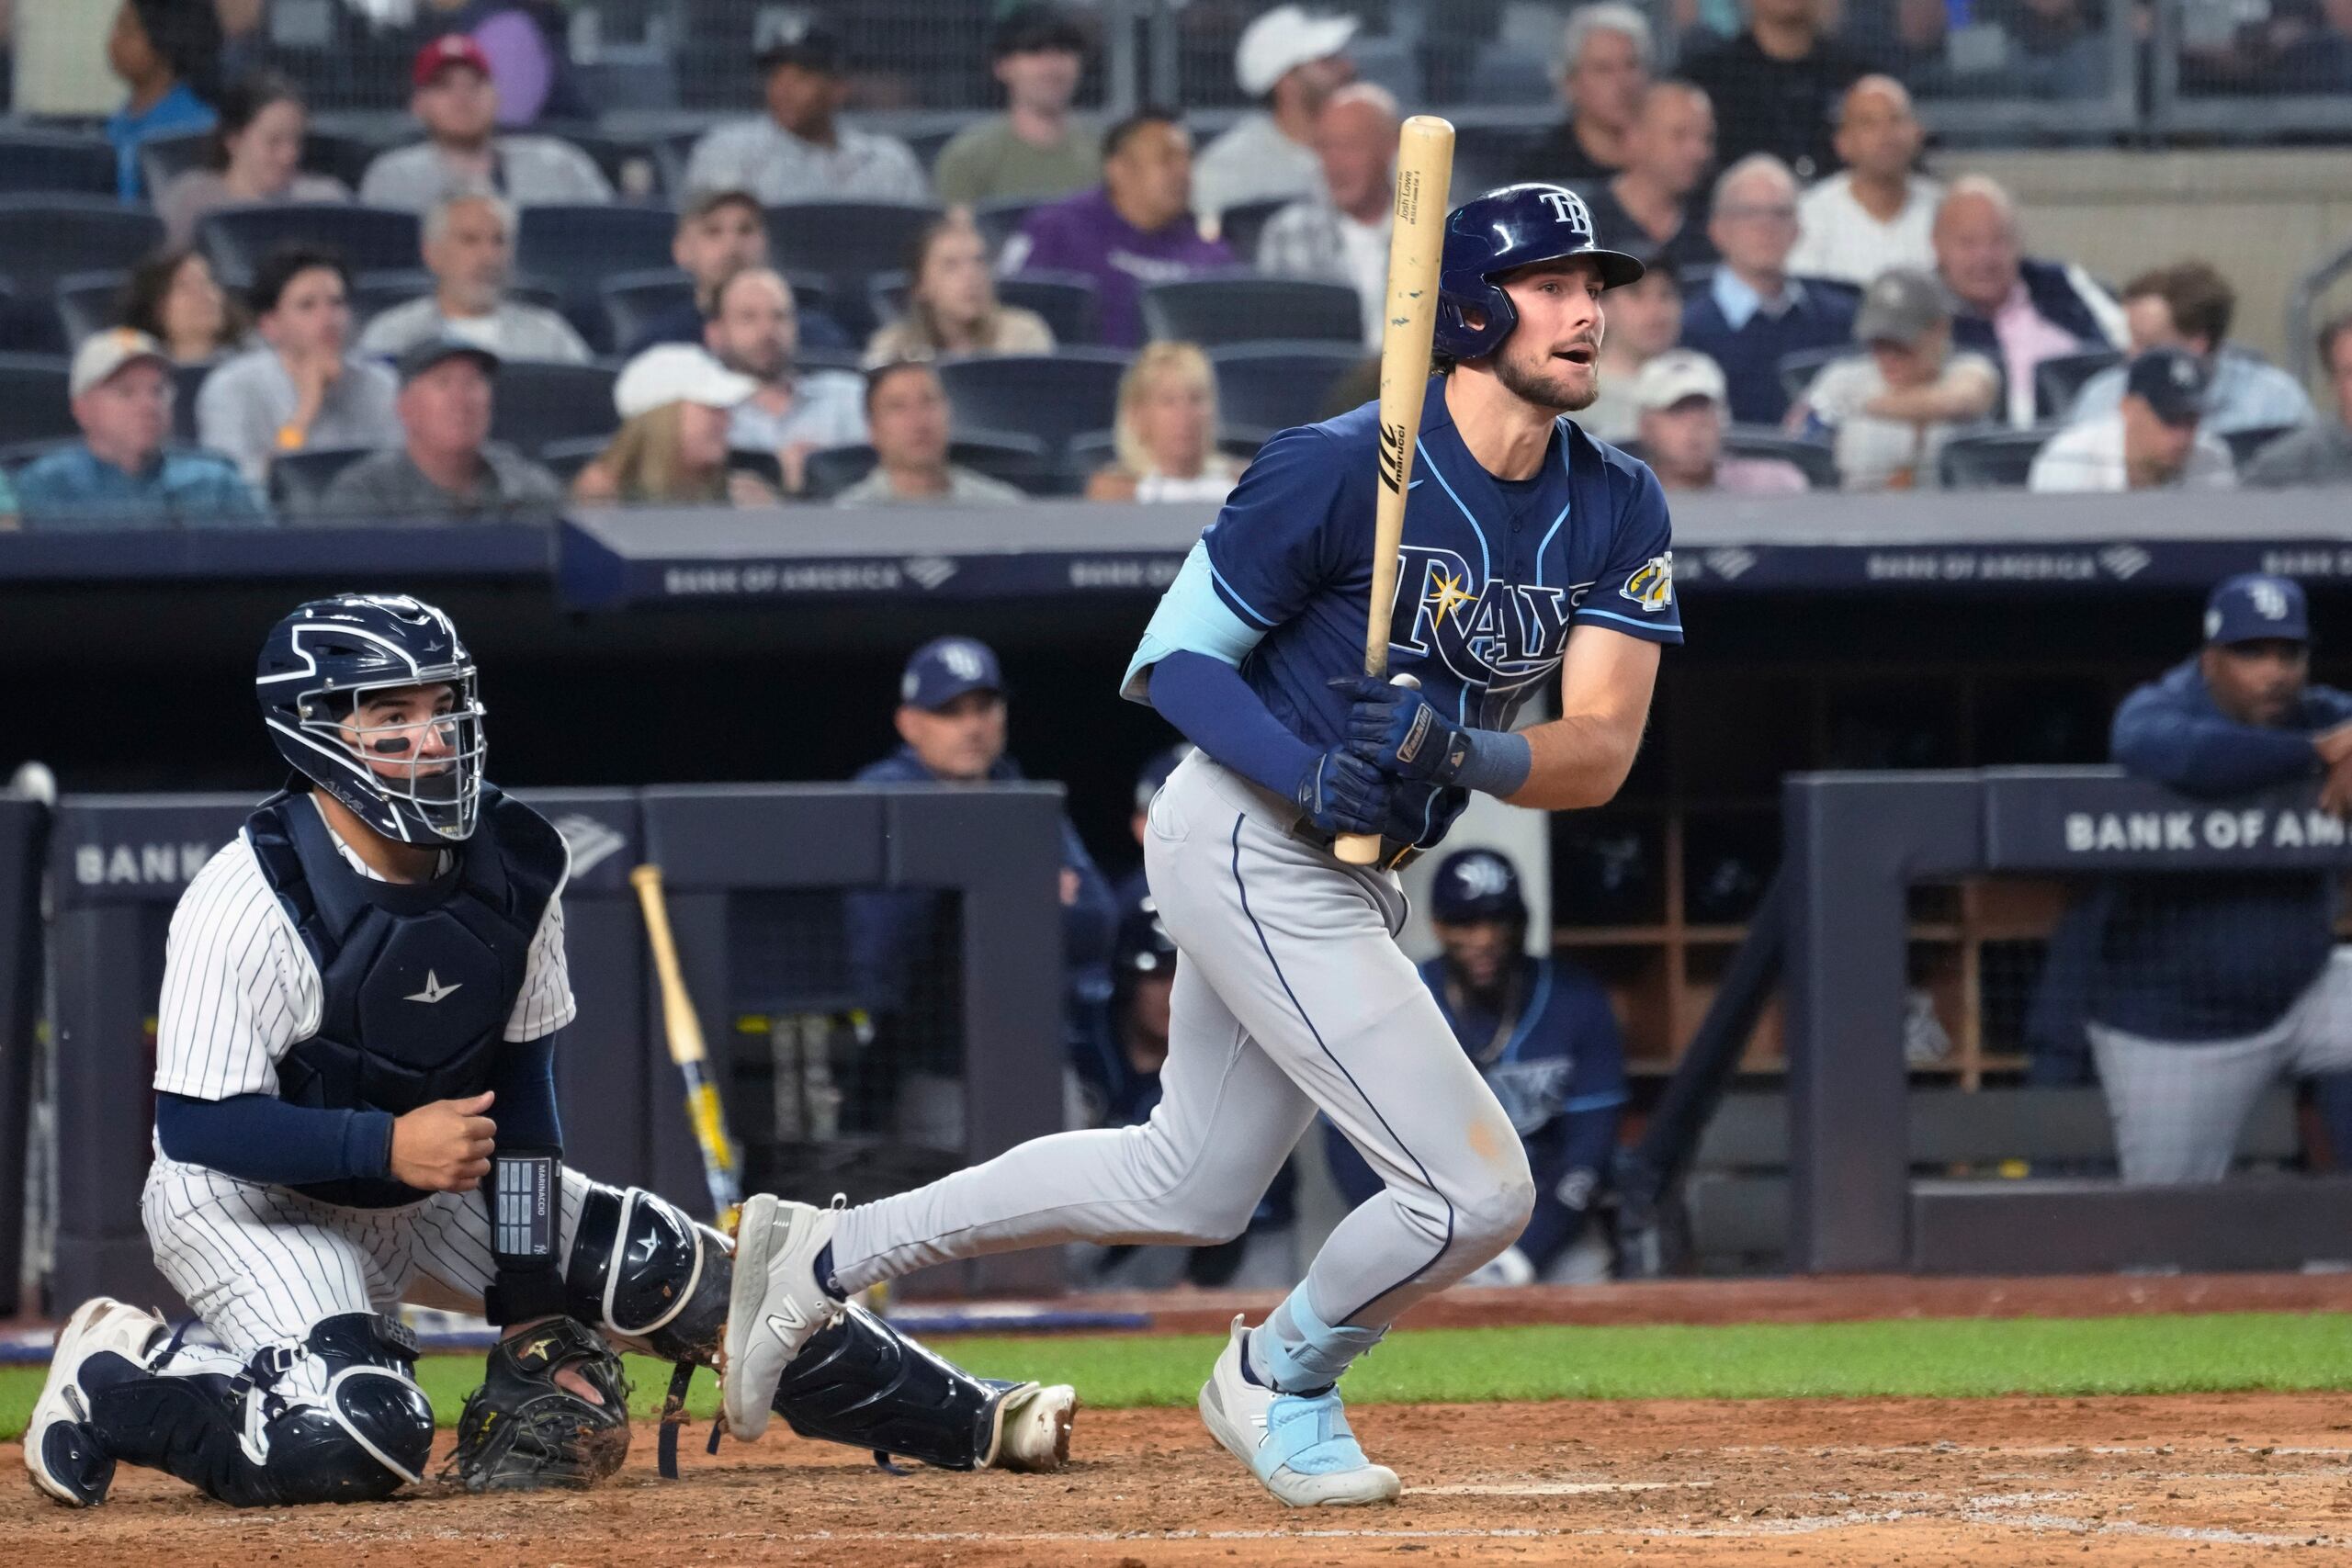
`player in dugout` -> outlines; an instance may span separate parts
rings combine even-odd
[[[2330,873],[2256,872],[2110,877],[2078,923],[2088,1036],[2113,1122],[2123,1180],[2170,1183],[2217,1181],[2227,1172],[2244,1122],[2261,1093],[2281,1076],[2321,1076],[2319,1098],[2332,1130],[2343,1127],[2352,1050],[2352,951],[2335,941],[2340,879]],[[2315,780],[2319,808],[2338,817],[2352,815],[2352,693],[2309,682],[2309,612],[2301,585],[2280,576],[2247,573],[2222,581],[2209,595],[2200,652],[2129,695],[2112,721],[2112,755],[2131,773],[2195,796],[2216,797]],[[2071,950],[2059,944],[2051,965],[2064,975]],[[2336,1131],[2338,1162],[2352,1156]]]
[[[473,660],[446,614],[410,597],[350,594],[301,605],[273,628],[260,657],[255,687],[269,736],[293,773],[188,886],[170,924],[156,1040],[154,1156],[141,1201],[156,1267],[199,1320],[174,1331],[157,1315],[102,1296],[83,1304],[62,1328],[22,1445],[36,1488],[69,1507],[104,1502],[119,1463],[156,1468],[237,1507],[377,1500],[424,1478],[435,1442],[435,1413],[415,1378],[418,1340],[394,1314],[401,1302],[484,1314],[500,1330],[481,1387],[466,1401],[449,1471],[471,1491],[591,1485],[617,1471],[630,1446],[627,1382],[616,1346],[718,1370],[738,1438],[756,1439],[775,1410],[799,1433],[956,1468],[1057,1469],[1067,1455],[1073,1391],[974,1379],[855,1307],[838,1312],[779,1379],[746,1349],[793,1305],[766,1292],[767,1222],[751,1211],[733,1244],[650,1190],[601,1184],[565,1165],[553,1059],[577,1010],[566,966],[562,895],[572,863],[565,840],[541,817],[483,779],[484,730]]]
[[[1508,857],[1489,849],[1473,848],[1452,854],[1437,867],[1430,896],[1430,920],[1441,952],[1419,968],[1453,1032],[1502,1104],[1528,1153],[1536,1192],[1533,1212],[1518,1242],[1465,1279],[1465,1284],[1586,1283],[1606,1277],[1606,1251],[1577,1245],[1586,1240],[1609,1177],[1623,1108],[1628,1100],[1621,1032],[1604,987],[1584,968],[1562,958],[1526,952],[1529,914],[1517,869]],[[1377,1194],[1381,1179],[1348,1143],[1327,1124],[1325,1152],[1335,1183],[1352,1205]]]

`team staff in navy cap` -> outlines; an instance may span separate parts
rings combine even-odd
[[[1526,1147],[1537,1193],[1533,1212],[1518,1243],[1467,1282],[1523,1283],[1556,1267],[1582,1234],[1606,1183],[1627,1091],[1621,1033],[1605,990],[1592,976],[1571,962],[1525,952],[1528,913],[1516,867],[1505,855],[1484,848],[1457,852],[1440,864],[1431,884],[1430,920],[1442,952],[1419,968],[1454,1035],[1497,1095]],[[1381,1181],[1353,1147],[1326,1123],[1327,1154],[1335,1181],[1351,1203],[1360,1203],[1379,1190]]]
[[[2115,877],[2099,896],[2097,950],[2088,955],[2089,1037],[2116,1129],[2120,1171],[2127,1181],[2188,1182],[2218,1179],[2226,1172],[2245,1114],[2275,1078],[2352,1070],[2352,952],[2335,943],[2337,879],[2330,874],[2251,874]],[[2112,725],[2112,756],[2132,773],[2193,795],[2224,796],[2306,779],[2316,780],[2323,810],[2352,816],[2352,694],[2308,682],[2310,626],[2303,590],[2290,579],[2253,573],[2224,580],[2209,596],[2200,653],[2131,694]],[[2323,1104],[2346,1098],[2341,1080],[2323,1087]]]
[[[928,642],[911,655],[901,677],[895,723],[902,743],[896,751],[857,772],[857,782],[984,784],[1019,782],[1024,775],[1007,753],[1007,691],[997,655],[978,639],[950,635]],[[956,1040],[937,1021],[953,1016],[953,998],[922,994],[934,966],[922,962],[940,934],[943,895],[919,890],[852,893],[846,908],[852,968],[862,1000],[887,1031],[897,1025],[910,1052],[898,1065],[919,1071],[957,1072]],[[1111,952],[1118,917],[1109,887],[1066,815],[1061,821],[1063,945],[1069,984],[1065,1011],[1072,1063],[1084,1075],[1096,1067],[1106,1047]]]

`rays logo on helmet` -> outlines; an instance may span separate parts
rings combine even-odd
[[[1512,874],[1508,865],[1497,855],[1479,853],[1464,857],[1454,866],[1454,880],[1464,899],[1483,899],[1499,897],[1510,890]]]
[[[1634,602],[1646,613],[1657,613],[1668,608],[1672,603],[1672,552],[1668,551],[1651,559],[1631,575],[1621,592],[1623,596]]]
[[[1539,192],[1539,197],[1551,210],[1555,221],[1567,224],[1579,232],[1589,236],[1593,229],[1589,210],[1579,197],[1567,189],[1554,189]]]

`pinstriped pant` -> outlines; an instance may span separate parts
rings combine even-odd
[[[157,1156],[142,1193],[142,1215],[159,1269],[224,1347],[241,1359],[268,1345],[299,1341],[322,1318],[357,1311],[388,1314],[402,1301],[455,1311],[480,1312],[483,1292],[495,1277],[487,1208],[481,1193],[437,1194],[409,1207],[371,1211],[326,1204],[282,1188],[240,1180],[206,1168],[180,1164]],[[567,1168],[562,1175],[559,1247],[567,1262],[588,1179]]]

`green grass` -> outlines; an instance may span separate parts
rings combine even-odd
[[[2052,1395],[2352,1389],[2352,1314],[2249,1314],[2052,1320],[1931,1320],[1850,1324],[1606,1327],[1545,1326],[1428,1330],[1396,1335],[1350,1373],[1346,1389],[1353,1403],[1468,1402],[1562,1399]],[[960,1364],[988,1375],[1074,1382],[1092,1407],[1190,1404],[1222,1341],[1216,1336],[956,1337],[940,1347]],[[445,1424],[452,1421],[481,1371],[473,1356],[432,1356],[420,1364],[420,1376]],[[40,1368],[0,1368],[0,1438],[19,1434],[42,1382]],[[636,1409],[653,1416],[668,1382],[666,1367],[632,1358]],[[707,1420],[716,1404],[715,1382],[707,1372],[695,1380],[695,1415]]]

